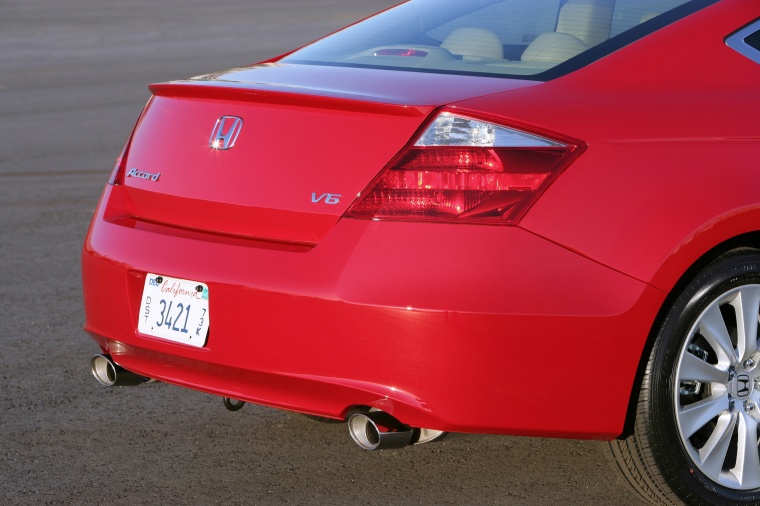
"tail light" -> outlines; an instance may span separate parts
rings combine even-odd
[[[126,162],[135,132],[146,111],[153,100],[153,97],[151,97],[142,111],[129,136],[124,144],[120,153],[116,160],[108,182],[109,185],[121,185],[124,181],[124,175],[126,171]]]
[[[113,185],[119,185],[123,184],[123,180],[126,167],[126,160],[130,145],[131,145],[132,135],[131,135],[125,143],[119,155],[116,160],[109,179],[108,184]]]
[[[515,224],[562,170],[586,148],[580,141],[558,136],[533,133],[450,112],[441,112],[412,146],[407,146],[369,186],[349,208],[345,216],[359,218],[494,224]]]

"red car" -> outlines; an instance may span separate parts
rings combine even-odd
[[[650,500],[696,504],[760,504],[760,352],[758,346],[760,287],[760,3],[751,0],[411,0],[296,51],[257,65],[151,86],[152,96],[118,159],[86,237],[82,260],[86,329],[102,350],[92,360],[92,371],[103,384],[122,384],[146,377],[222,396],[232,410],[251,402],[349,422],[350,433],[363,449],[387,448],[431,441],[449,432],[508,434],[609,440],[628,481]]]

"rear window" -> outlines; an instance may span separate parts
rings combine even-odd
[[[291,63],[351,66],[432,72],[519,77],[534,79],[548,78],[571,71],[701,7],[713,2],[701,0],[412,0],[330,36],[291,54],[281,61]]]

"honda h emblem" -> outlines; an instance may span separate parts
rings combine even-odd
[[[749,374],[742,373],[737,376],[736,381],[736,393],[737,397],[742,398],[747,397],[750,393],[750,386],[751,380]]]
[[[241,118],[233,116],[222,116],[217,120],[212,132],[209,142],[210,148],[221,150],[226,150],[232,148],[242,128],[243,122]]]

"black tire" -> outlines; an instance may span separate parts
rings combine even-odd
[[[758,422],[760,418],[760,355],[757,351],[758,306],[760,298],[760,249],[740,248],[722,255],[700,271],[670,304],[655,331],[653,345],[647,361],[638,395],[633,433],[625,439],[611,442],[611,449],[618,466],[635,490],[654,504],[732,505],[760,504],[760,458],[758,454]]]

